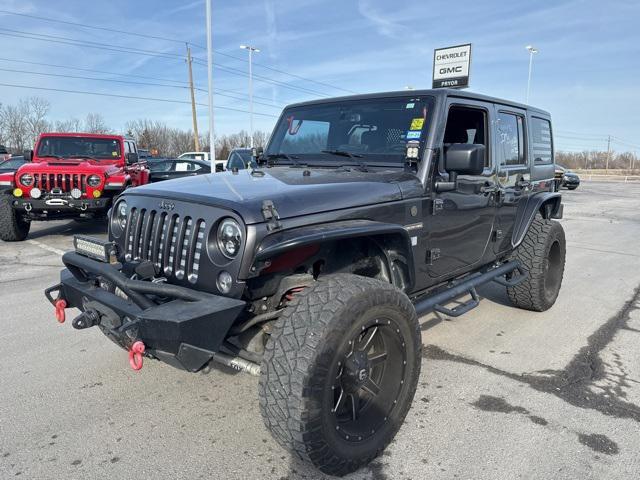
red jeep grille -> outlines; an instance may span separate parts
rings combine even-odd
[[[34,173],[34,187],[37,187],[45,193],[50,192],[55,188],[60,190],[62,192],[67,193],[76,187],[84,193],[86,189],[86,181],[87,175],[83,174],[41,173]]]
[[[176,214],[151,210],[132,208],[130,212],[125,234],[125,260],[148,260],[154,263],[167,276],[173,276],[179,280],[187,279],[191,284],[197,282],[201,256],[203,252],[205,228],[205,221],[201,219],[195,220],[188,216],[182,217]]]

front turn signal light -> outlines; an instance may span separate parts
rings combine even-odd
[[[101,191],[97,190],[94,190],[93,193],[93,197],[95,198],[99,198],[101,195]]]
[[[13,191],[13,195],[16,197],[22,197],[23,193],[22,189],[18,188],[15,188]]]

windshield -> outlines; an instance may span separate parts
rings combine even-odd
[[[417,140],[423,143],[432,108],[433,98],[428,96],[422,97],[408,97],[363,99],[359,100],[347,100],[333,103],[295,107],[286,110],[275,130],[266,152],[268,158],[277,158],[277,163],[319,163],[326,162],[348,164],[363,162],[398,165],[403,165],[405,157],[407,140]]]
[[[56,157],[71,158],[76,157],[80,158],[85,157],[97,159],[116,159],[122,157],[120,141],[117,139],[109,139],[84,137],[43,137],[40,141],[36,155],[41,157],[51,156]]]

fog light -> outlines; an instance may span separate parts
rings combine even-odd
[[[77,188],[73,188],[70,193],[70,194],[72,198],[77,200],[81,198],[82,194],[81,190]]]
[[[220,292],[221,293],[225,294],[229,293],[232,287],[233,281],[232,276],[226,271],[221,271],[217,279],[217,287]]]
[[[97,190],[94,190],[93,193],[93,197],[95,198],[99,198],[101,195],[101,191]]]
[[[31,189],[30,193],[30,197],[34,199],[38,199],[41,197],[42,193],[40,189],[36,187],[35,187]]]
[[[22,189],[19,188],[15,188],[13,191],[13,195],[16,197],[20,197],[24,194],[23,193]]]

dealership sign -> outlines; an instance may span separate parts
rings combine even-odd
[[[471,57],[471,44],[461,45],[434,50],[433,79],[433,88],[461,88],[468,87]]]

